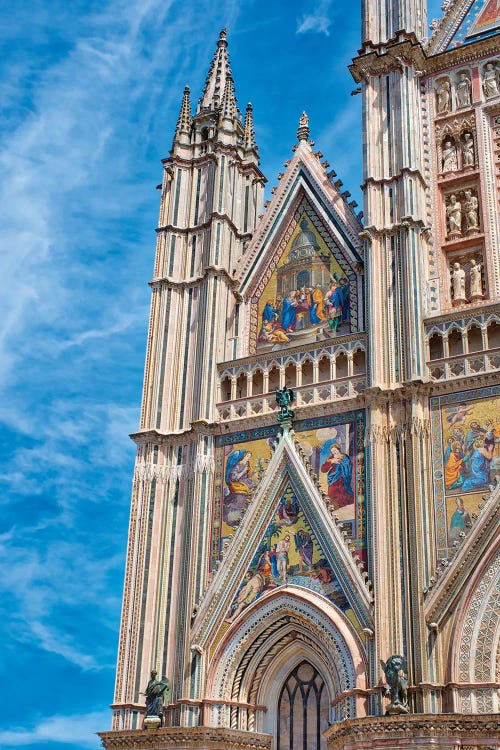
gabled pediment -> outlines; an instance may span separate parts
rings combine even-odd
[[[500,3],[496,0],[458,0],[449,4],[443,18],[436,22],[436,29],[430,40],[427,50],[427,55],[433,55],[486,38],[500,32]]]
[[[313,154],[308,143],[301,141],[247,250],[235,271],[246,308],[246,334],[250,353],[308,344],[363,330],[363,258],[359,235],[361,225],[339,190],[339,185],[331,182],[317,156]]]
[[[257,491],[254,496],[227,552],[214,575],[200,605],[192,630],[193,642],[206,648],[224,620],[232,620],[238,606],[237,595],[243,583],[251,578],[253,567],[260,567],[259,576],[277,585],[268,587],[270,591],[286,581],[272,573],[272,562],[265,557],[265,539],[269,540],[274,530],[276,542],[285,538],[288,523],[290,543],[294,545],[294,556],[288,568],[288,574],[295,577],[292,583],[301,585],[301,574],[311,582],[310,589],[343,611],[349,610],[359,629],[372,626],[371,607],[371,595],[366,576],[349,543],[328,506],[328,499],[321,490],[292,433],[285,431],[281,437]],[[254,601],[256,592],[264,601],[266,594],[263,584],[260,591],[248,589],[248,599]]]
[[[328,177],[325,169],[307,142],[301,141],[296,148],[294,156],[290,162],[261,221],[256,230],[244,256],[240,260],[235,274],[241,286],[240,290],[243,295],[247,294],[257,269],[265,265],[293,215],[293,210],[299,200],[304,197],[329,229],[335,241],[350,258],[352,264],[362,263],[362,243],[359,237],[362,226],[336,185]]]

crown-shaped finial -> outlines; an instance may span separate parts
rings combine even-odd
[[[309,126],[309,119],[306,113],[303,112],[299,120],[299,124],[297,132],[297,137],[299,141],[305,140],[308,141],[310,133]]]

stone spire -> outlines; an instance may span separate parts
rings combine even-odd
[[[219,35],[216,52],[211,64],[204,87],[203,94],[199,101],[198,112],[202,109],[218,109],[221,105],[221,101],[225,91],[228,78],[232,78],[227,48],[226,29],[222,29]]]
[[[221,111],[222,117],[232,120],[237,116],[237,111],[233,80],[230,72],[226,77],[226,81],[221,106]]]
[[[182,103],[180,109],[175,134],[175,138],[179,137],[181,133],[189,133],[191,128],[192,121],[190,97],[190,90],[188,85],[184,89]]]
[[[248,103],[246,110],[244,124],[244,146],[245,150],[250,150],[252,149],[257,150],[257,146],[255,141],[255,137],[253,117],[253,108],[251,103]]]
[[[297,132],[297,137],[299,141],[308,140],[310,135],[309,124],[309,119],[306,113],[304,111],[299,120],[299,124]]]

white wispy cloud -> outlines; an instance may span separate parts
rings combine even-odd
[[[6,750],[15,747],[25,747],[42,743],[69,744],[84,747],[96,748],[98,740],[95,735],[96,727],[103,728],[109,725],[109,712],[96,711],[84,714],[68,715],[56,715],[48,717],[42,720],[31,729],[24,727],[16,727],[0,730],[0,746]]]
[[[298,19],[296,33],[303,34],[308,32],[321,33],[329,37],[332,18],[331,8],[332,4],[332,0],[322,0],[312,5],[308,11]]]
[[[111,701],[134,449],[127,433],[137,428],[150,291],[147,286],[153,264],[157,195],[153,188],[161,178],[160,158],[167,153],[185,82],[202,81],[207,68],[206,31],[197,22],[202,16],[214,24],[211,55],[219,28],[237,17],[240,3],[223,0],[214,12],[210,0],[179,10],[173,0],[108,0],[98,3],[50,1],[27,10],[16,6],[0,32],[11,42],[11,57],[0,60],[0,95],[5,106],[0,119],[0,276],[2,280],[0,347],[0,421],[3,456],[0,478],[5,523],[0,539],[0,564],[7,573],[0,578],[0,639],[3,645],[0,674],[5,681],[19,652],[25,665],[36,658],[36,679],[47,683],[47,689],[29,710],[21,709],[19,726],[0,732],[1,747],[57,742],[97,747],[96,728],[109,726],[109,714],[62,715],[71,698],[50,687],[64,671],[78,692],[78,675],[89,682],[94,674],[107,674],[105,704]],[[51,713],[62,713],[35,722],[30,716],[42,716],[46,692],[53,694]],[[13,717],[21,703],[13,697],[8,715]]]

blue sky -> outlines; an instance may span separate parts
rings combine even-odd
[[[358,4],[341,0],[278,0],[264,5],[256,0],[201,0],[178,3],[166,0],[36,0],[24,4],[12,1],[5,6],[0,41],[0,117],[2,329],[0,335],[0,427],[3,522],[0,531],[0,684],[4,685],[0,743],[1,748],[98,748],[95,731],[109,728],[120,610],[134,446],[127,434],[137,429],[150,294],[147,283],[152,271],[162,158],[168,155],[184,85],[190,84],[194,102],[200,94],[220,28],[227,26],[231,60],[240,109],[252,100],[263,169],[272,187],[290,154],[302,109],[309,113],[312,138],[360,204],[360,96],[349,96],[355,86],[346,67],[359,45]]]

